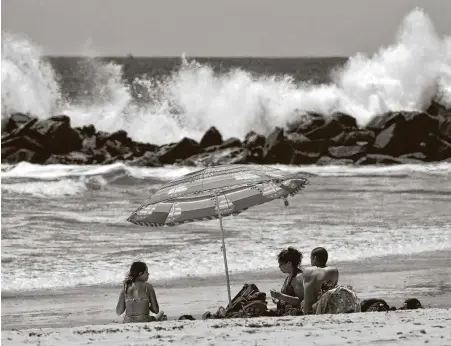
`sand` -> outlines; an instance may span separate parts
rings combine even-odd
[[[451,311],[443,308],[381,313],[362,313],[335,315],[324,315],[293,317],[194,321],[173,321],[139,324],[116,324],[53,329],[49,328],[2,332],[2,345],[22,345],[26,344],[53,345],[195,345],[328,345],[423,345],[427,343],[435,346],[451,344]]]
[[[155,337],[173,344],[215,344],[219,340],[224,343],[247,342],[251,344],[267,344],[276,339],[290,345],[289,335],[314,340],[320,345],[353,343],[358,344],[358,340],[366,340],[370,343],[377,340],[388,344],[392,343],[434,340],[431,345],[441,345],[443,340],[450,340],[451,314],[447,308],[451,308],[451,250],[407,256],[393,256],[362,261],[357,265],[353,263],[339,263],[341,283],[353,285],[362,299],[372,297],[384,298],[391,305],[399,307],[407,297],[417,297],[427,309],[417,312],[405,312],[368,314],[364,313],[339,316],[310,316],[302,318],[236,320],[232,321],[217,320],[213,321],[177,322],[170,321],[138,326],[121,324],[122,318],[115,315],[115,307],[120,287],[78,287],[69,289],[13,294],[2,294],[2,345],[21,344],[27,340],[37,344],[39,338],[41,345],[80,344],[88,343],[89,339],[97,340],[93,344],[154,344],[149,338]],[[190,314],[198,319],[206,311],[216,312],[217,307],[227,305],[227,293],[222,276],[205,279],[196,278],[154,283],[160,305],[170,319],[175,319],[184,314]],[[283,274],[274,271],[232,274],[232,295],[236,294],[244,283],[255,283],[263,291],[267,292],[271,289],[280,287],[284,279]],[[263,328],[248,326],[252,323],[269,325]],[[449,325],[448,331],[434,325]],[[384,326],[383,333],[374,333],[375,329],[381,331]],[[425,328],[426,334],[418,331]],[[42,334],[37,336],[29,333]]]

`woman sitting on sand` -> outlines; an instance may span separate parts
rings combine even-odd
[[[134,262],[131,266],[127,277],[124,281],[124,284],[120,294],[116,309],[117,314],[120,316],[125,312],[124,323],[137,322],[147,322],[160,320],[163,315],[163,312],[159,310],[159,307],[154,288],[151,284],[147,282],[149,275],[147,265],[143,262]],[[150,311],[156,314],[156,316],[150,316]]]
[[[302,315],[301,304],[304,298],[304,292],[302,271],[299,267],[302,260],[302,253],[292,247],[288,247],[288,249],[281,251],[278,256],[279,268],[283,273],[288,274],[280,291],[271,290],[270,292],[274,302],[277,304],[277,315]]]

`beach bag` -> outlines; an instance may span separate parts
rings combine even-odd
[[[406,300],[405,299],[403,306],[400,308],[398,309],[402,310],[419,309],[423,308],[419,300],[415,298],[410,298]]]
[[[212,318],[216,319],[225,318],[237,318],[261,316],[267,311],[266,293],[259,291],[258,287],[254,284],[245,284],[238,293],[227,306],[226,308],[220,307],[214,315],[208,312],[204,313],[202,317],[204,319],[208,319]]]
[[[389,311],[390,309],[389,305],[387,304],[385,300],[376,298],[371,298],[369,299],[363,300],[361,303],[361,312],[378,312]]]
[[[258,300],[253,300],[248,303],[248,304],[244,305],[242,309],[245,314],[249,317],[253,317],[264,316],[268,310],[266,301]]]

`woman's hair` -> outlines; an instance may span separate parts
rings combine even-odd
[[[132,285],[132,283],[136,281],[136,279],[146,271],[147,267],[147,265],[143,262],[141,262],[137,261],[132,264],[130,268],[129,272],[125,280],[124,281],[124,285],[125,293],[127,293],[128,287]]]
[[[284,263],[291,262],[294,267],[299,267],[300,264],[302,260],[302,253],[300,252],[296,249],[292,247],[288,247],[288,248],[281,251],[278,256],[278,260],[280,263]]]

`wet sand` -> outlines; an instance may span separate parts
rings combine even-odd
[[[406,256],[392,256],[367,260],[356,263],[336,263],[340,270],[340,283],[352,285],[362,299],[373,297],[383,298],[391,305],[400,307],[405,299],[412,297],[419,298],[424,307],[451,308],[451,251],[445,251],[417,254]],[[123,320],[114,313],[120,286],[115,287],[102,287],[86,286],[68,289],[11,294],[2,294],[2,330],[15,329],[69,327],[117,323]],[[189,314],[199,318],[206,311],[216,312],[219,306],[227,306],[227,293],[224,276],[218,276],[205,279],[193,278],[154,283],[161,309],[167,314],[169,319],[175,319],[184,314]],[[244,283],[255,283],[259,289],[268,293],[271,288],[280,288],[284,279],[284,275],[277,271],[266,272],[241,273],[231,273],[232,297],[238,292]]]

